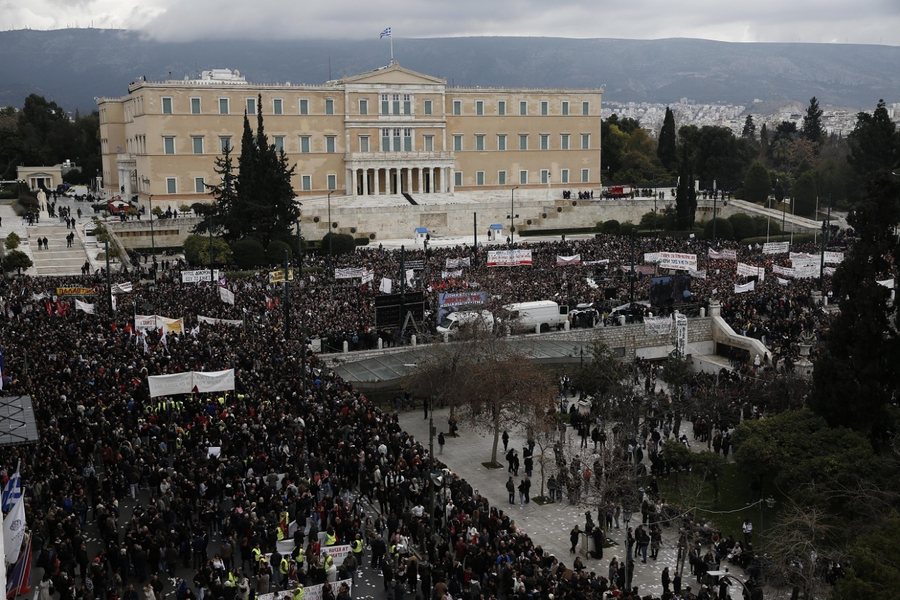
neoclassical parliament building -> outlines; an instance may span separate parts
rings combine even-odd
[[[294,188],[299,196],[321,196],[331,192],[353,196],[403,194],[418,195],[464,191],[561,187],[576,189],[598,188],[600,184],[601,89],[530,89],[447,86],[446,80],[412,71],[394,63],[372,71],[320,84],[258,84],[249,82],[238,72],[225,69],[202,72],[200,78],[154,82],[143,79],[130,83],[127,96],[98,99],[104,187],[111,192],[184,204],[210,198],[207,185],[218,183],[213,161],[229,145],[238,154],[245,111],[255,131],[257,111],[262,111],[269,142],[284,150],[291,164],[296,164]]]

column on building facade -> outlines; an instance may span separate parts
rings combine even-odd
[[[369,195],[368,168],[360,169],[362,178],[362,192],[365,196]]]
[[[434,193],[439,193],[443,190],[437,186],[437,181],[439,169],[438,167],[432,167],[431,170],[432,186],[431,186]]]
[[[345,169],[345,190],[347,195],[353,196],[357,195],[356,176],[356,169]]]
[[[418,193],[422,194],[423,192],[424,194],[423,179],[423,170],[420,166],[417,170],[418,174],[417,173],[418,185]]]
[[[454,177],[449,167],[444,168],[444,173],[446,173],[446,186],[450,194],[454,193],[454,186],[455,184]]]
[[[376,168],[374,170],[374,195],[380,195],[380,169]]]
[[[405,191],[410,194],[412,193],[411,182],[411,171],[412,169],[408,167],[404,169]]]
[[[393,167],[388,169],[388,191],[390,194],[394,194],[398,193],[398,168]]]

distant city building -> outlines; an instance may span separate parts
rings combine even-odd
[[[244,112],[248,114],[255,132],[257,111],[262,110],[269,142],[284,150],[290,163],[297,165],[293,186],[299,195],[322,195],[330,191],[352,195],[447,193],[461,190],[543,187],[597,188],[600,184],[600,137],[602,89],[571,89],[453,88],[443,80],[392,64],[372,71],[318,85],[249,83],[239,72],[221,68],[202,72],[200,78],[154,82],[141,79],[130,83],[126,97],[98,99],[104,185],[108,190],[144,198],[151,195],[189,202],[210,197],[206,185],[218,183],[213,161],[229,145],[239,155]]]

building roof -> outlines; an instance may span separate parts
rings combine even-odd
[[[414,71],[401,66],[396,61],[391,64],[360,74],[342,78],[336,83],[345,84],[366,84],[370,83],[381,84],[415,84],[446,85],[446,80]]]

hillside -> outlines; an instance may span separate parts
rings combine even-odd
[[[871,109],[879,98],[900,102],[900,47],[865,45],[757,43],[730,43],[691,39],[642,40],[478,37],[474,38],[394,39],[395,58],[406,67],[446,78],[452,85],[536,87],[606,87],[606,100],[668,102],[687,97],[699,102],[750,103],[755,97],[770,102],[805,101],[814,94],[826,105]],[[145,39],[135,32],[92,29],[72,29],[52,31],[23,30],[0,32],[4,58],[0,63],[0,105],[20,105],[27,93],[40,93],[69,109],[92,110],[95,96],[115,96],[125,94],[128,82],[143,75],[150,79],[182,78],[208,68],[238,68],[252,82],[290,81],[315,83],[375,68],[388,62],[388,43],[377,40],[219,41],[172,43]]]

